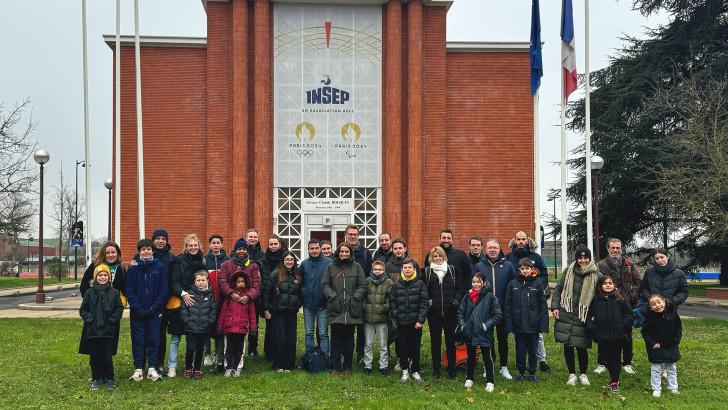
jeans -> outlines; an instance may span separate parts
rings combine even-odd
[[[331,361],[333,370],[342,371],[350,371],[352,367],[352,359],[354,348],[354,333],[356,325],[332,324],[331,327]]]
[[[168,358],[167,361],[169,369],[176,369],[177,365],[177,361],[180,343],[183,335],[171,335],[169,346]]]
[[[313,352],[315,348],[315,331],[317,327],[319,338],[320,348],[324,355],[328,357],[330,352],[329,349],[328,324],[328,310],[324,308],[313,309],[304,307],[303,309],[304,317],[305,339],[305,348],[307,353]]]
[[[651,363],[651,376],[650,381],[653,391],[661,391],[661,374],[664,369],[667,373],[667,386],[670,391],[674,392],[678,391],[677,375],[676,368],[676,363]]]
[[[150,318],[141,318],[132,310],[130,316],[130,321],[132,345],[132,352],[135,369],[144,369],[145,361],[148,362],[149,367],[156,368],[161,361],[158,357],[160,342],[160,330],[163,319],[161,314]]]
[[[538,342],[538,343],[536,351],[536,355],[538,362],[545,362],[546,360],[546,352],[543,335],[539,333]]]
[[[89,361],[93,380],[114,380],[114,372],[112,355],[113,343],[113,338],[88,338],[89,346],[90,359]]]
[[[295,368],[296,343],[297,311],[285,312],[274,312],[272,315],[274,352],[273,355],[273,368],[290,370]]]
[[[441,364],[442,335],[444,332],[446,352],[448,364],[448,372],[455,373],[455,363],[456,359],[455,344],[455,329],[457,325],[457,312],[453,309],[445,311],[445,318],[435,314],[428,315],[428,319],[431,342],[431,348],[432,368],[434,373],[440,373]]]
[[[575,365],[574,350],[575,348],[578,357],[579,367],[579,374],[585,374],[587,370],[588,364],[588,354],[586,349],[581,348],[568,345],[564,345],[564,355],[568,370],[570,374],[575,374]]]
[[[496,330],[498,349],[498,355],[499,359],[500,367],[507,367],[508,357],[508,332],[505,323],[500,324],[496,325]],[[494,352],[495,355],[495,349]]]
[[[365,336],[364,359],[364,364],[365,368],[370,369],[372,368],[373,356],[373,351],[375,336],[380,348],[379,369],[388,369],[388,324],[386,323],[378,323],[374,324],[370,323],[366,323],[364,332]]]
[[[483,358],[486,375],[486,383],[494,383],[494,368],[493,347],[480,347],[481,354]],[[476,347],[470,344],[466,344],[467,355],[466,368],[466,380],[474,380],[474,372],[476,365],[477,356],[476,351]]]
[[[408,325],[399,325],[397,329],[398,333],[397,336],[398,340],[399,358],[400,366],[402,370],[408,370],[412,373],[420,371],[420,355],[421,345],[422,329],[416,329],[414,324]],[[411,367],[409,362],[411,359]]]
[[[604,358],[606,367],[608,368],[611,380],[609,381],[615,382],[619,381],[621,367],[620,363],[623,341],[606,341],[598,343],[599,352],[598,355]]]
[[[526,356],[528,356],[528,371],[529,375],[535,375],[537,363],[536,353],[539,333],[514,333],[516,352],[516,365],[520,374],[524,374],[526,370]]]
[[[224,336],[226,340],[225,357],[226,370],[234,370],[238,369],[242,356],[244,353],[244,348],[245,334],[237,333],[229,333]]]

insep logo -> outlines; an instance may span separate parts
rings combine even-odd
[[[325,75],[323,80],[320,82],[324,85],[316,89],[306,91],[306,100],[307,104],[344,104],[350,100],[350,92],[330,86],[331,82],[331,79],[329,75]]]

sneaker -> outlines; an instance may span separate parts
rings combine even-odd
[[[409,374],[408,370],[403,370],[402,373],[402,375],[400,379],[400,383],[402,384],[406,384],[409,380]]]
[[[423,383],[424,381],[422,377],[420,376],[419,372],[414,372],[413,374],[412,372],[412,377],[415,382],[419,383]]]
[[[144,369],[135,369],[135,370],[131,376],[130,376],[129,380],[132,380],[138,382],[144,379],[143,370]]]
[[[513,378],[508,369],[506,366],[502,366],[499,371],[499,374],[504,378],[507,380],[513,380]]]
[[[372,369],[370,368],[365,368],[364,370],[364,374],[368,376],[370,376],[372,373]]]
[[[241,370],[239,369],[235,369],[232,374],[233,377],[238,378],[239,378],[241,374]]]
[[[287,374],[291,373],[291,370],[289,369],[284,369],[284,373]]]
[[[581,384],[585,386],[589,386],[590,384],[590,382],[586,374],[580,374],[579,376],[579,380]]]
[[[661,397],[661,391],[659,390],[653,390],[653,392],[652,396],[655,398],[657,398]]]
[[[536,383],[537,381],[536,375],[534,374],[530,374],[528,377],[528,381],[531,382]]]
[[[176,376],[176,368],[169,368],[167,373],[167,377],[170,378],[175,378]],[[187,374],[189,370],[185,370],[185,378],[189,378]]]
[[[93,380],[91,384],[90,389],[92,391],[96,391],[100,390],[103,383],[102,380]]]
[[[208,354],[204,356],[203,363],[206,366],[212,366],[215,362],[214,358],[210,355]]]
[[[464,386],[467,391],[469,391],[471,390],[474,383],[472,380],[466,380]]]
[[[389,374],[389,370],[387,368],[383,368],[379,370],[380,375],[383,376],[388,376]]]
[[[521,382],[525,381],[526,380],[526,376],[522,373],[516,377],[516,381]]]
[[[280,373],[284,373],[284,369],[280,368],[276,370],[278,371],[276,372]]]
[[[550,367],[545,360],[539,363],[540,369],[540,371],[545,373],[549,373],[551,372],[551,368]]]
[[[595,368],[593,372],[597,374],[602,374],[607,370],[605,366],[600,364]]]
[[[202,375],[201,371],[197,370],[194,370],[192,374],[192,379],[195,380],[201,380],[202,376]]]
[[[577,381],[577,376],[574,374],[569,374],[566,384],[570,386],[575,386]]]
[[[149,368],[147,374],[147,378],[153,382],[159,380],[161,377],[157,370],[153,368]]]
[[[106,381],[106,387],[108,391],[111,391],[115,389],[116,387],[115,381],[112,379],[110,379]]]
[[[622,367],[625,373],[632,375],[636,373],[636,371],[633,367],[633,366],[629,364]]]
[[[235,370],[230,369],[226,369],[228,370],[225,370],[224,377],[228,377],[228,378],[232,376],[234,371]]]
[[[486,392],[491,393],[494,391],[494,384],[489,382],[490,383],[487,383],[485,388]]]
[[[609,383],[609,387],[612,393],[614,394],[618,394],[620,390],[619,387],[619,382],[615,381]]]
[[[185,379],[189,379],[192,378],[193,374],[193,370],[191,369],[185,369],[184,372],[183,376]]]
[[[397,362],[395,365],[394,370],[396,372],[401,372],[402,370],[400,365],[398,361]]]

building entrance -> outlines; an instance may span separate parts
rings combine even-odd
[[[304,230],[304,242],[302,245],[307,246],[308,240],[316,238],[322,241],[327,240],[331,242],[332,248],[336,248],[337,245],[345,240],[345,228],[350,222],[351,214],[345,214],[333,215],[325,214],[310,214],[305,215]]]

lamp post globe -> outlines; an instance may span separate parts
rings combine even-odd
[[[600,156],[596,155],[591,157],[591,169],[593,170],[597,170],[597,171],[602,169],[604,165],[604,159]]]
[[[45,150],[43,149],[39,149],[34,153],[33,157],[36,163],[43,165],[47,163],[49,161],[50,157],[49,153]]]

